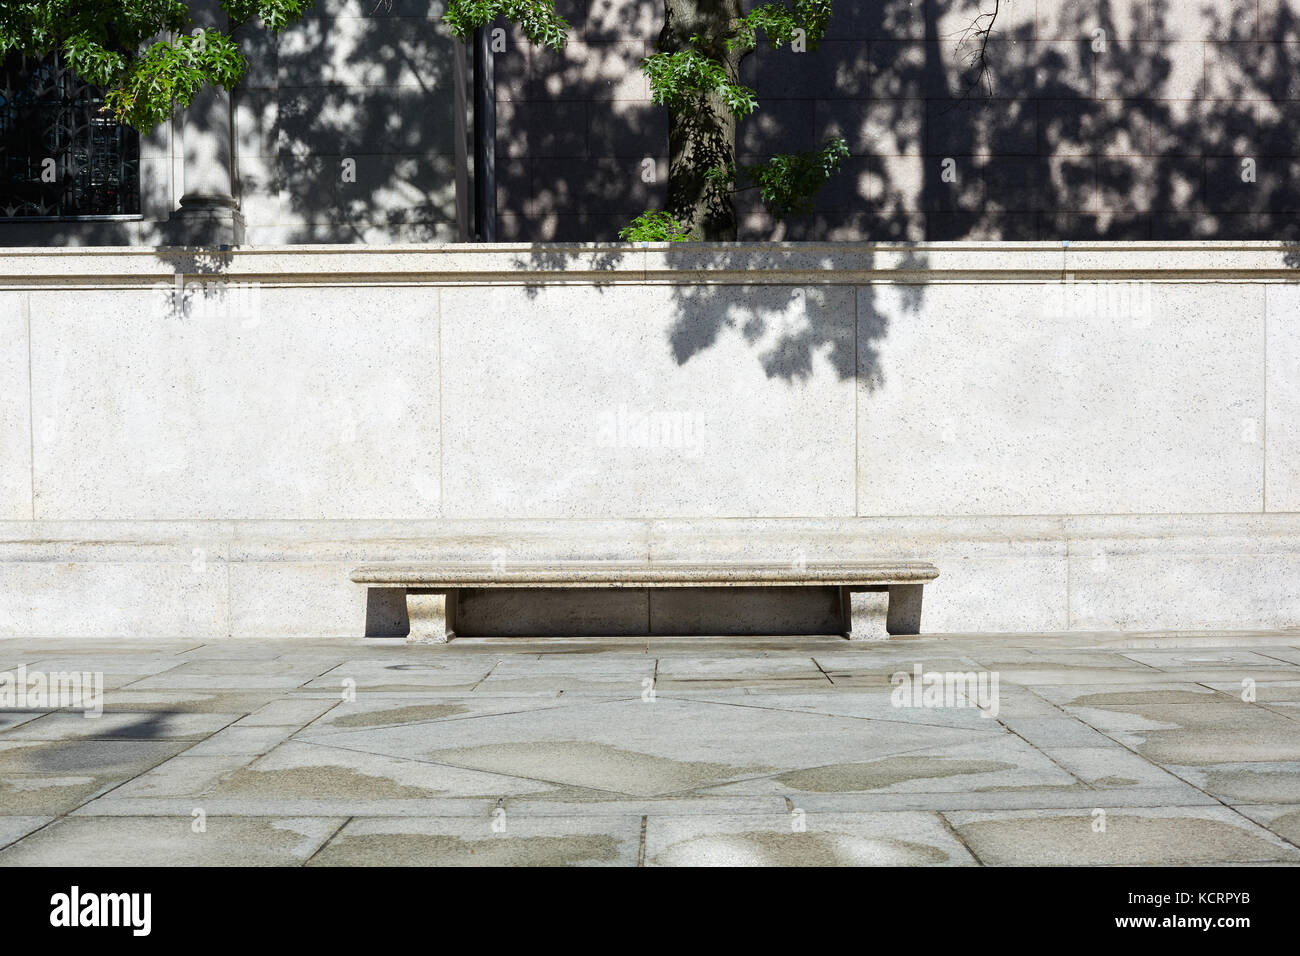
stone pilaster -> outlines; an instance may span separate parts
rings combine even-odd
[[[209,246],[232,246],[244,242],[244,223],[236,193],[231,94],[222,88],[209,86],[204,88],[181,114],[182,126],[180,146],[183,156],[183,190],[178,209],[174,210],[161,232],[166,243],[176,245]],[[227,20],[218,0],[190,0],[193,28],[224,28]]]

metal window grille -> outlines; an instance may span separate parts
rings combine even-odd
[[[103,90],[85,82],[63,64],[61,54],[55,53],[39,58],[10,53],[0,64],[0,219],[29,218],[80,218],[139,214],[139,133],[114,121],[104,110]]]

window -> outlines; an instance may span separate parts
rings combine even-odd
[[[60,53],[38,58],[11,53],[0,65],[0,219],[29,218],[72,218],[139,215],[139,137],[136,131],[117,123],[104,110],[103,91],[80,80],[73,71],[63,66]]]

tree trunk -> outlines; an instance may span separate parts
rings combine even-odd
[[[738,239],[733,183],[710,181],[705,174],[716,167],[731,167],[735,164],[736,120],[719,95],[711,94],[692,107],[670,109],[669,142],[669,172],[666,210],[703,240],[725,241]],[[696,50],[723,64],[732,78],[737,78],[741,54],[727,50],[722,40],[730,33],[733,21],[742,15],[740,0],[665,0],[665,22],[658,41],[658,51],[672,53],[688,48],[690,36],[698,34],[708,42]]]

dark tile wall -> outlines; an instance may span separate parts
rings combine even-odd
[[[853,155],[819,197],[813,214],[775,223],[750,191],[740,196],[743,239],[1069,239],[1296,238],[1300,225],[1300,0],[1001,0],[997,25],[988,45],[986,82],[976,85],[962,31],[994,0],[841,0],[822,48],[804,53],[761,49],[743,62],[743,79],[759,92],[760,110],[740,126],[739,158],[752,163],[777,152],[814,148],[832,134],[846,137]],[[652,105],[638,63],[653,48],[662,19],[662,0],[567,0],[559,5],[574,27],[564,55],[531,51],[520,35],[509,33],[506,52],[497,56],[499,223],[503,239],[609,239],[638,212],[661,205],[666,164],[666,117]],[[956,177],[944,177],[945,159]]]

